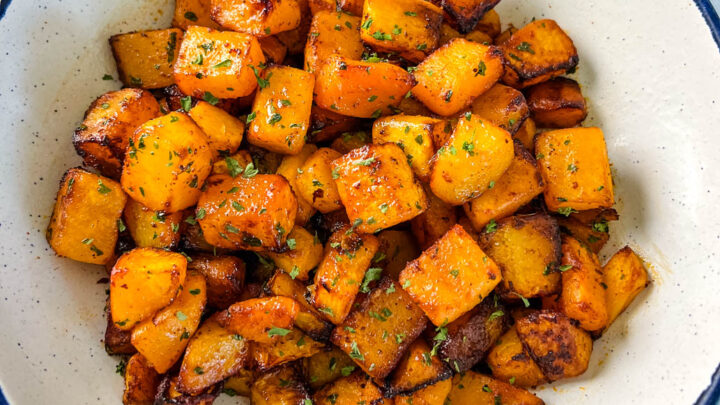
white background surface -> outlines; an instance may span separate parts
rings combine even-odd
[[[504,25],[511,21],[519,26],[533,17],[555,18],[574,40],[581,56],[578,78],[589,101],[590,117],[586,125],[597,125],[604,129],[614,170],[621,221],[610,228],[614,235],[606,253],[628,243],[652,264],[653,284],[595,345],[590,369],[584,376],[541,389],[538,394],[550,404],[690,404],[707,385],[720,359],[720,269],[720,221],[717,216],[720,188],[720,105],[720,54],[703,19],[691,0],[582,1],[562,0],[503,0],[498,8]],[[91,101],[103,92],[119,88],[119,83],[100,80],[106,72],[117,77],[107,41],[111,34],[168,25],[172,8],[172,0],[15,0],[0,25],[0,127],[3,131],[0,175],[0,383],[11,404],[77,404],[120,403],[123,381],[115,372],[116,359],[106,356],[101,340],[104,332],[103,309],[106,285],[95,284],[105,274],[102,268],[55,258],[43,238],[59,180],[65,169],[80,164],[71,144],[71,134]],[[223,403],[238,401],[225,397]]]

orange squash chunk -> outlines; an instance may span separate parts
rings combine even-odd
[[[258,36],[267,36],[294,29],[300,24],[301,16],[301,10],[297,0],[210,0],[212,19],[220,24],[223,28],[233,31],[242,32]]]
[[[562,287],[559,302],[563,312],[571,318],[577,320],[582,328],[589,331],[596,331],[605,327],[608,322],[608,316],[603,272],[597,256],[583,245],[577,239],[564,235],[562,243]]]
[[[353,16],[346,13],[338,13],[333,6],[332,11],[319,11],[313,15],[310,31],[305,48],[305,63],[304,68],[310,72],[315,72],[326,59],[334,54],[353,60],[360,60],[365,49],[360,36],[359,28],[361,24],[360,17]]]
[[[648,275],[641,259],[630,247],[626,246],[614,254],[611,259],[607,262],[603,268],[603,281],[607,287],[606,292],[608,320],[608,325],[612,323],[622,311],[624,311],[634,299],[648,284]]]
[[[457,374],[453,379],[453,386],[451,391],[447,398],[449,403],[456,404],[497,404],[530,405],[544,405],[543,401],[531,393],[521,388],[517,388],[512,385],[472,371],[469,371],[463,374]]]
[[[180,29],[172,28],[170,29],[141,31],[137,32],[115,35],[110,38],[110,43],[120,76],[120,79],[126,87],[138,87],[146,89],[155,89],[174,85],[173,66],[178,56],[178,51],[184,34]]]
[[[224,316],[219,319],[220,324],[227,329],[249,340],[262,343],[271,343],[276,340],[276,336],[284,336],[289,333],[300,310],[299,304],[291,298],[275,296],[245,300],[231,305]]]

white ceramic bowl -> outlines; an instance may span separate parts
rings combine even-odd
[[[612,237],[605,254],[628,243],[649,262],[653,282],[595,345],[590,368],[583,376],[539,389],[539,395],[551,404],[691,404],[708,384],[720,358],[720,265],[720,218],[718,211],[720,188],[720,53],[700,12],[691,0],[576,1],[572,0],[503,0],[497,8],[504,24],[522,25],[533,17],[555,18],[574,40],[581,58],[577,77],[589,102],[590,117],[585,123],[603,128],[614,168],[620,221],[612,227]],[[71,145],[71,134],[89,103],[103,92],[119,88],[119,82],[101,80],[105,73],[117,76],[107,41],[111,34],[168,25],[173,5],[172,0],[19,0],[12,3],[0,25],[0,126],[4,132],[0,162],[0,316],[0,382],[10,404],[77,404],[120,403],[123,379],[114,372],[117,360],[106,355],[103,347],[105,287],[95,282],[105,275],[103,268],[55,257],[43,237],[60,177],[67,168],[81,164]],[[216,403],[232,403],[235,399],[225,397]]]

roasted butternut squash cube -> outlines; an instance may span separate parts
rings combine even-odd
[[[312,339],[325,341],[328,339],[333,326],[330,322],[326,321],[319,311],[307,301],[306,294],[307,290],[305,285],[283,271],[276,271],[267,283],[267,290],[274,295],[291,298],[295,300],[300,306],[294,322],[295,326],[310,336]]]
[[[112,270],[110,278],[110,304],[113,321],[121,330],[131,330],[136,324],[153,316],[156,312],[172,303],[176,298],[181,286],[185,284],[187,261],[183,255],[159,249],[149,248],[138,248],[123,254],[117,261]]]
[[[301,20],[299,25],[294,29],[277,33],[275,37],[287,47],[287,54],[293,56],[298,56],[303,55],[310,28],[311,20],[311,15],[307,6],[307,0],[297,0],[301,8]],[[298,62],[297,67],[302,67]],[[293,60],[299,62],[299,58]]]
[[[160,380],[160,376],[158,374],[141,354],[134,354],[128,361],[125,368],[125,387],[123,395],[123,405],[144,405],[153,404]]]
[[[352,60],[338,55],[330,55],[316,71],[315,93],[315,101],[319,107],[333,111],[343,115],[362,118],[377,118],[390,112],[392,107],[396,107],[415,83],[411,74],[399,67],[385,62],[372,62]]]
[[[305,48],[304,68],[310,72],[315,72],[326,59],[334,54],[353,60],[360,60],[365,49],[360,36],[360,28],[361,22],[360,17],[353,16],[346,13],[335,12],[335,7],[330,11],[323,10],[314,14],[311,22],[310,31]]]
[[[435,383],[412,393],[408,395],[401,395],[394,398],[395,405],[444,405],[446,399],[452,388],[452,379],[448,377],[448,379]]]
[[[110,179],[86,171],[80,168],[72,168],[64,174],[60,184],[52,216],[46,234],[48,242],[57,255],[86,263],[105,264],[112,260],[118,236],[118,225],[127,199],[118,183]]]
[[[444,122],[438,119],[420,116],[397,115],[380,118],[373,123],[372,137],[373,144],[396,143],[405,153],[413,171],[421,179],[425,180],[429,177],[430,166],[429,162],[435,151],[433,140],[436,136],[433,132],[444,131]]]
[[[166,374],[161,381],[156,396],[155,403],[164,405],[177,404],[211,405],[222,391],[222,384],[217,384],[212,386],[198,395],[189,395],[178,391],[178,375]]]
[[[561,217],[557,218],[558,223],[562,231],[570,235],[588,247],[593,253],[598,254],[607,242],[610,236],[608,231],[603,231],[592,227],[594,226],[584,224],[571,216],[570,218],[565,218]]]
[[[489,37],[496,38],[501,32],[501,24],[499,15],[494,9],[490,9],[485,13],[483,15],[477,23],[474,30],[485,32]]]
[[[362,40],[378,51],[385,52],[395,52],[407,60],[413,62],[420,62],[429,54],[438,47],[440,38],[440,27],[443,19],[442,10],[431,3],[423,0],[398,0],[390,2],[379,0],[365,0],[363,8],[363,20],[360,32]]]
[[[183,93],[200,99],[213,100],[217,98],[237,98],[247,96],[253,93],[257,87],[257,79],[260,73],[260,68],[266,61],[259,43],[254,36],[240,32],[222,31],[217,31],[210,28],[191,26],[186,31],[174,69],[174,76],[176,84]]]
[[[129,330],[121,330],[112,320],[112,315],[110,309],[110,300],[108,296],[105,307],[105,313],[107,322],[105,334],[103,339],[106,352],[111,355],[131,355],[137,352],[130,342],[131,334]]]
[[[347,377],[343,377],[325,386],[313,395],[313,404],[318,405],[355,405],[359,403],[370,404],[382,404],[383,396],[381,391],[368,376],[360,371],[356,371]]]
[[[414,116],[423,116],[428,117],[433,116],[433,113],[423,104],[414,97],[412,96],[412,92],[408,92],[399,105],[397,106],[396,110],[402,114]]]
[[[524,121],[529,115],[529,111],[528,104],[523,94],[519,91],[511,87],[498,83],[473,101],[471,108],[472,113],[477,115],[506,130],[512,134],[516,133]]]
[[[330,321],[336,325],[341,324],[350,311],[372,260],[378,249],[379,243],[375,236],[368,234],[360,234],[354,229],[346,226],[339,229],[330,236],[326,245],[323,259],[317,269],[313,285],[309,289],[309,301]]]
[[[242,141],[245,128],[244,123],[220,108],[216,107],[205,101],[199,101],[189,112],[190,116],[206,135],[211,149],[216,155],[222,152],[231,154],[236,152]]]
[[[236,333],[249,340],[257,342],[270,344],[289,333],[300,310],[299,304],[292,298],[276,296],[251,299],[238,302],[230,306],[219,320],[220,324],[230,331]]]
[[[224,28],[233,31],[241,32],[261,37],[267,36],[294,29],[300,24],[301,16],[301,10],[297,0],[210,0],[212,19],[218,23]]]
[[[455,225],[451,230],[422,253],[420,257],[413,261],[400,273],[399,282],[412,298],[423,310],[430,320],[437,326],[444,325],[455,320],[481,302],[495,287],[501,280],[501,274],[498,267],[481,249],[468,233],[459,225]]]
[[[307,158],[298,171],[296,182],[299,196],[304,200],[310,203],[314,209],[316,209],[322,213],[328,213],[340,209],[342,204],[334,179],[333,170],[331,165],[332,161],[340,157],[341,153],[329,148],[319,148]]]
[[[526,90],[528,106],[537,125],[543,128],[567,128],[579,125],[587,117],[587,109],[585,99],[577,82],[569,78],[559,77],[554,79],[534,85]]]
[[[445,45],[453,39],[457,38],[461,38],[464,36],[455,29],[452,25],[447,22],[442,22],[440,30],[440,36],[439,45]]]
[[[493,86],[502,75],[503,69],[502,54],[498,48],[484,45],[458,38],[453,40],[439,48],[418,65],[413,77],[419,82],[412,90],[412,94],[433,112],[445,116],[453,115],[468,107],[475,99]]]
[[[385,277],[360,303],[358,308],[349,314],[343,323],[332,332],[331,341],[346,353],[368,374],[376,380],[382,379],[389,375],[401,359],[404,352],[423,331],[427,323],[427,319],[421,310],[397,282]]]
[[[158,312],[151,318],[146,319],[135,326],[132,331],[131,343],[148,361],[158,373],[162,374],[169,370],[182,356],[189,341],[189,337],[193,335],[198,327],[206,302],[206,286],[204,277],[196,273],[189,273],[176,299],[169,305]]]
[[[515,327],[513,327],[499,338],[495,345],[492,346],[486,358],[487,363],[492,371],[493,377],[505,382],[513,382],[514,385],[521,387],[534,387],[538,385],[543,384],[546,380],[540,369],[524,347],[517,334]]]
[[[446,326],[440,328],[434,339],[440,358],[452,368],[456,373],[462,373],[468,370],[481,361],[508,327],[510,315],[505,307],[499,304],[496,305],[486,300],[456,320]]]
[[[305,136],[309,128],[314,82],[314,76],[310,73],[287,66],[273,66],[264,70],[262,74],[263,82],[256,95],[251,114],[252,120],[249,124],[248,133],[248,142],[274,152],[286,154],[298,154],[305,144]]]
[[[191,26],[201,26],[216,29],[220,29],[220,26],[212,20],[210,13],[210,0],[176,0],[175,9],[171,26],[186,30]]]
[[[278,337],[276,341],[271,344],[260,343],[254,342],[252,351],[255,367],[259,372],[269,370],[276,366],[312,356],[323,350],[325,346],[321,343],[314,340],[297,329],[292,329],[287,335]]]
[[[252,385],[250,398],[252,404],[263,405],[303,405],[311,403],[311,398],[297,370],[292,365],[285,365],[260,376]]]
[[[513,136],[516,140],[520,141],[525,148],[532,154],[534,154],[534,140],[537,128],[535,122],[529,116],[523,123],[518,130]]]
[[[176,28],[144,31],[115,35],[110,38],[110,43],[116,63],[120,79],[126,87],[138,87],[146,89],[154,89],[166,87],[174,84],[173,69],[183,37],[183,31]]]
[[[234,394],[249,398],[252,384],[256,378],[256,372],[250,369],[241,369],[239,372],[225,380],[223,384],[223,390],[227,393],[230,389]]]
[[[129,200],[126,204],[123,215],[124,223],[129,231],[137,247],[175,248],[178,244],[180,239],[180,228],[183,221],[184,215],[182,211],[169,214],[159,211],[152,210],[133,200]]]
[[[431,161],[431,169],[429,185],[434,194],[442,200],[451,205],[459,205],[476,198],[491,188],[490,186],[499,180],[509,167],[514,157],[514,145],[510,134],[505,130],[476,115],[466,114],[461,118],[452,134],[444,145],[440,147]]]
[[[446,0],[442,2],[444,11],[448,13],[457,24],[461,32],[466,33],[474,29],[477,24],[482,17],[497,4],[501,0]]]
[[[544,185],[535,160],[525,148],[516,139],[514,147],[514,157],[506,172],[487,190],[478,197],[471,200],[463,206],[465,212],[475,229],[480,232],[484,230],[487,224],[494,220],[498,220],[512,214],[543,192]]]
[[[518,31],[518,29],[512,25],[512,22],[506,29],[498,34],[494,39],[494,43],[498,46],[499,46],[505,43],[514,33]]]
[[[316,145],[306,144],[297,155],[288,155],[284,156],[276,173],[286,178],[290,185],[294,193],[297,197],[298,211],[295,219],[296,225],[305,225],[316,211],[312,204],[304,199],[300,193],[297,180],[302,170],[302,167],[305,162],[317,149]]]
[[[213,169],[211,175],[217,175],[221,174],[233,176],[237,176],[239,174],[244,172],[248,165],[254,166],[253,159],[250,153],[245,150],[241,150],[236,153],[219,160],[216,160],[213,164]]]
[[[603,329],[608,323],[608,315],[603,273],[597,256],[583,245],[577,239],[567,236],[563,236],[562,243],[562,265],[559,269],[562,273],[562,288],[559,301],[563,312],[569,317],[578,321],[581,327],[588,331],[597,331]]]
[[[318,353],[308,358],[303,359],[303,370],[305,379],[311,389],[316,390],[344,376],[349,375],[358,368],[350,357],[337,347],[332,347]]]
[[[353,130],[359,124],[360,119],[339,114],[329,110],[320,108],[314,105],[311,110],[311,127],[308,136],[310,142],[321,142],[334,139],[338,135]]]
[[[494,43],[492,37],[483,31],[479,30],[473,30],[465,35],[464,38],[467,40],[485,45],[491,45]]]
[[[456,207],[448,204],[438,198],[426,187],[426,193],[429,203],[426,211],[411,220],[411,228],[416,240],[421,248],[425,249],[431,245],[441,237],[457,223]]]
[[[536,136],[535,147],[540,172],[546,185],[544,196],[548,210],[568,216],[571,212],[601,208],[611,208],[614,203],[613,185],[604,136],[599,128],[591,127],[589,128],[571,128],[544,132]]]
[[[295,226],[288,236],[286,243],[288,250],[282,253],[268,253],[268,255],[273,261],[276,266],[294,278],[305,281],[309,280],[309,272],[321,262],[323,255],[323,245],[311,234],[305,228]]]
[[[282,64],[287,54],[288,48],[286,45],[275,36],[270,36],[264,37],[258,39],[267,62],[277,64]]]
[[[73,134],[73,144],[77,152],[83,159],[84,165],[98,169],[103,175],[113,178],[119,178],[122,170],[122,163],[129,140],[137,127],[149,120],[160,116],[160,106],[150,92],[134,88],[128,88],[117,91],[109,92],[101,96],[92,103],[86,112],[82,125]]]
[[[330,147],[342,154],[346,154],[355,149],[360,148],[372,142],[370,133],[363,131],[354,131],[352,132],[345,132],[331,143]]]
[[[612,323],[630,304],[634,299],[648,284],[648,275],[641,259],[630,247],[626,246],[614,254],[611,259],[607,262],[603,268],[603,281],[607,287],[605,292],[607,301],[606,305],[608,317],[608,325]]]
[[[224,309],[236,302],[239,301],[243,290],[245,280],[246,266],[242,259],[232,256],[220,256],[202,254],[192,256],[192,260],[188,262],[188,269],[196,271],[205,277],[208,291],[207,298],[208,305],[214,308],[220,309]]]
[[[533,21],[517,31],[500,46],[505,57],[506,65],[503,82],[510,86],[517,88],[523,88],[546,81],[576,67],[579,60],[577,52],[572,40],[559,26],[554,20],[546,19]]]
[[[385,396],[392,396],[410,393],[414,392],[440,381],[448,379],[452,376],[452,371],[436,356],[431,354],[433,349],[422,337],[418,337],[408,348],[403,357],[393,372],[387,379],[385,389]],[[397,338],[404,341],[404,336],[396,337]]]
[[[592,341],[589,334],[573,324],[571,320],[564,314],[548,310],[532,311],[516,320],[516,328],[518,336],[528,350],[531,356],[548,380],[553,381],[563,378],[570,378],[581,374],[587,369],[592,349]]]
[[[373,264],[384,269],[384,274],[394,280],[398,279],[400,273],[405,267],[408,262],[420,256],[421,250],[417,244],[415,239],[411,233],[407,231],[391,230],[384,230],[377,234],[379,242],[379,248],[377,253],[373,259]]]
[[[173,112],[162,117],[151,120],[138,127],[130,141],[126,154],[121,181],[123,189],[129,196],[149,209],[171,213],[187,208],[197,203],[201,193],[200,189],[212,169],[213,153],[210,149],[206,136],[200,128],[184,113]]]
[[[472,371],[469,371],[463,374],[457,374],[453,379],[453,386],[447,398],[447,403],[458,404],[499,404],[534,405],[544,405],[543,401],[531,393],[521,388],[517,388],[512,385]]]
[[[214,176],[210,179],[209,186],[200,198],[195,215],[201,227],[206,240],[212,245],[224,248],[258,251],[281,251],[286,249],[287,236],[294,226],[297,209],[297,201],[288,182],[284,177],[277,175],[254,174],[258,171],[249,165],[242,174],[235,178],[228,176]]]
[[[518,216],[508,217],[497,222],[489,224],[482,233],[480,244],[484,250],[500,268],[503,278],[501,291],[504,298],[515,301],[522,297],[527,298],[550,295],[559,291],[560,287],[560,276],[557,267],[561,257],[559,228],[555,220],[546,214],[533,214]]]
[[[220,312],[208,318],[190,339],[187,346],[178,377],[178,390],[191,395],[197,395],[209,387],[235,374],[250,364],[249,342],[238,335],[225,329],[219,324]]]
[[[425,210],[429,203],[419,181],[415,179],[411,168],[402,150],[396,144],[372,144],[352,151],[333,161],[332,168],[337,175],[335,181],[342,202],[346,209],[348,217],[360,232],[375,232],[414,218]]]

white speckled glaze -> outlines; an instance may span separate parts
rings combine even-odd
[[[720,360],[720,264],[720,218],[717,207],[720,202],[720,53],[695,5],[689,0],[578,1],[568,0],[503,0],[498,7],[503,23],[519,26],[533,17],[555,18],[574,40],[581,58],[577,77],[589,102],[590,116],[585,125],[598,125],[604,130],[615,175],[620,221],[612,227],[613,238],[603,253],[608,254],[627,243],[651,263],[653,283],[595,345],[590,369],[581,377],[542,388],[537,393],[550,404],[688,404],[694,402]],[[59,180],[66,168],[81,164],[71,145],[71,134],[89,103],[102,92],[119,88],[119,82],[101,80],[105,72],[117,76],[107,41],[111,34],[169,24],[173,0],[15,0],[0,24],[0,122],[3,133],[0,163],[0,242],[0,384],[11,404],[76,404],[121,403],[122,379],[114,372],[117,360],[106,355],[103,347],[105,287],[95,282],[105,275],[103,268],[56,258],[43,238]],[[224,396],[217,403],[237,403],[238,399]]]

